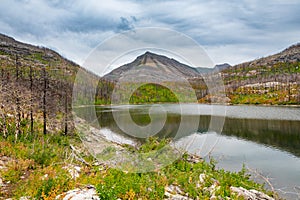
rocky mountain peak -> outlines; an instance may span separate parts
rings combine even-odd
[[[199,76],[199,74],[196,70],[196,69],[189,66],[185,64],[181,63],[174,59],[169,57],[153,53],[149,51],[146,51],[145,53],[139,56],[132,62],[124,65],[114,70],[105,76],[105,78],[114,80],[118,80],[122,75],[123,74],[130,70],[137,69],[141,67],[146,68],[147,68],[150,75],[151,70],[164,72],[166,74],[170,73],[175,74],[179,76],[186,77],[192,77]]]
[[[174,61],[174,59],[169,58],[163,55],[156,54],[152,52],[148,51],[145,52],[145,53],[137,57],[133,63],[138,63],[140,65],[153,65],[153,63],[167,64]]]

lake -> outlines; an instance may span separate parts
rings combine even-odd
[[[261,181],[258,174],[260,174],[269,179],[275,189],[283,196],[288,199],[294,199],[299,198],[296,193],[300,193],[300,107],[262,106],[229,106],[213,105],[191,104],[157,104],[155,105],[135,105],[113,106],[101,106],[85,108],[80,108],[80,116],[88,121],[93,119],[89,117],[94,111],[99,121],[95,123],[105,134],[121,135],[131,139],[143,141],[147,136],[170,137],[174,139],[176,144],[191,153],[198,154],[206,159],[213,158],[218,162],[218,167],[226,170],[237,171],[241,170],[243,165],[250,169],[256,178]]]

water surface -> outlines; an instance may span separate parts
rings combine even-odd
[[[129,125],[133,122],[140,126],[146,126],[151,123],[155,126],[160,115],[166,114],[167,117],[163,127],[155,136],[164,137],[171,137],[176,139],[177,143],[188,150],[189,152],[198,154],[206,158],[211,156],[218,161],[218,166],[227,170],[236,171],[240,170],[243,165],[252,170],[256,170],[263,175],[270,178],[271,182],[275,188],[285,192],[280,194],[289,199],[297,199],[296,192],[300,193],[296,188],[300,186],[300,107],[260,106],[229,106],[213,105],[185,104],[164,104],[158,106],[157,109],[152,110],[152,120],[148,113],[152,105],[100,106],[96,108],[96,114],[98,121],[101,130],[113,134],[121,134],[136,139],[143,140],[139,138],[132,137],[116,124],[114,116],[120,116],[124,123]],[[82,117],[87,117],[91,110],[84,108],[85,112],[81,112]],[[125,111],[129,109],[130,114],[129,119]]]

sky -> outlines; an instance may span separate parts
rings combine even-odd
[[[125,31],[130,31],[141,28],[154,27],[173,30],[191,38],[200,45],[215,64],[228,63],[232,65],[248,61],[279,52],[291,45],[300,42],[300,0],[266,0],[262,1],[254,0],[213,0],[209,1],[195,0],[178,1],[172,0],[161,1],[153,0],[113,0],[107,1],[93,0],[1,0],[0,9],[0,32],[13,37],[20,41],[50,48],[58,52],[65,57],[82,65],[92,50],[102,43]]]

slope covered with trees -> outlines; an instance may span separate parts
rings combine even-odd
[[[79,66],[72,62],[62,57],[52,50],[42,47],[38,47],[26,44],[16,41],[12,38],[0,34],[0,100],[1,104],[0,115],[0,128],[5,136],[10,129],[15,129],[15,137],[28,130],[33,133],[35,123],[42,123],[44,127],[40,127],[45,134],[49,131],[63,131],[66,135],[71,124],[70,115],[71,96],[73,83]]]
[[[292,46],[277,54],[249,62],[243,63],[226,69],[221,72],[226,86],[226,92],[232,103],[249,104],[299,104],[300,102],[300,44]]]

